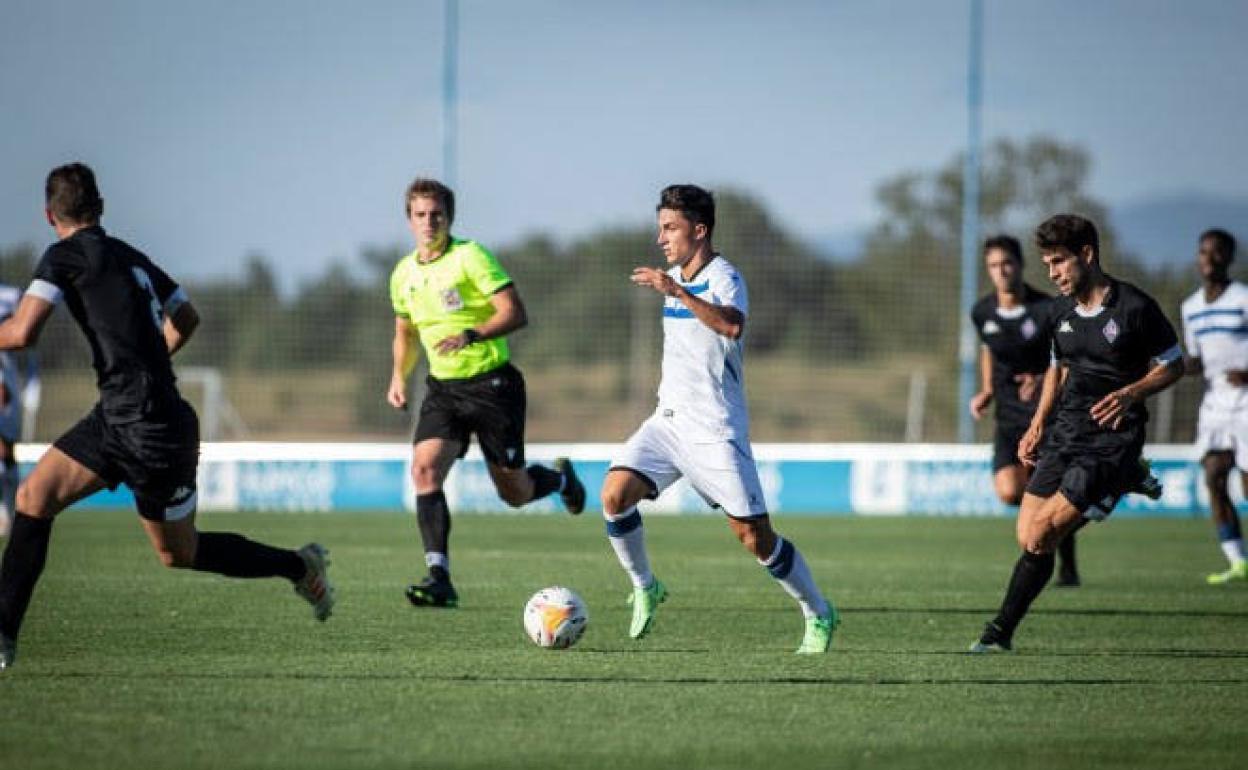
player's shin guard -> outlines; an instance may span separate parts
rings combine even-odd
[[[0,635],[15,641],[38,579],[45,567],[53,520],[32,517],[16,512],[0,567]]]
[[[531,500],[538,500],[562,489],[563,475],[552,469],[539,465],[529,465],[526,471],[533,483],[533,494]]]
[[[606,528],[610,543],[616,554],[618,561],[627,573],[635,588],[645,588],[651,585],[654,579],[649,563],[645,545],[641,514],[634,506],[629,510],[613,517],[606,516]]]
[[[775,548],[769,558],[759,562],[779,583],[784,590],[799,603],[804,616],[808,617],[826,617],[830,612],[829,605],[817,587],[807,564],[801,554],[791,542],[781,537],[777,537]]]
[[[1055,558],[1054,554],[1036,554],[1025,551],[1017,561],[1000,610],[993,623],[1007,638],[1012,637],[1014,631],[1025,615],[1033,601],[1041,592],[1051,577],[1054,570]]]
[[[237,578],[253,578],[284,577],[292,581],[298,581],[304,576],[306,569],[304,561],[295,551],[277,548],[253,541],[235,533],[201,532],[198,536],[197,546],[192,569]]]
[[[451,529],[451,521],[448,507],[444,493],[440,489],[433,492],[416,495],[417,516],[427,563],[431,574],[441,571],[434,576],[443,579],[449,578],[449,536]]]

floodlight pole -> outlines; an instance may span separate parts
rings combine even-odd
[[[960,370],[958,397],[956,408],[959,443],[970,443],[974,437],[972,419],[969,413],[969,402],[975,391],[977,349],[975,332],[969,316],[975,300],[978,271],[977,256],[979,235],[981,85],[982,81],[982,0],[970,0],[969,38],[967,80],[967,144],[963,174],[960,316],[960,342],[959,346]]]
[[[444,0],[444,29],[442,103],[442,137],[443,143],[442,182],[453,189],[456,185],[457,167],[457,144],[458,134],[457,119],[458,97],[457,88],[458,0]]]

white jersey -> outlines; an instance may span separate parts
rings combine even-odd
[[[1201,359],[1207,389],[1201,406],[1220,411],[1234,411],[1248,407],[1248,388],[1231,385],[1226,376],[1227,370],[1248,369],[1248,286],[1234,280],[1213,303],[1206,302],[1203,286],[1181,304],[1181,311],[1185,342],[1189,356]]]
[[[741,338],[734,340],[717,333],[703,323],[677,298],[666,297],[663,308],[664,347],[658,399],[660,412],[671,410],[704,431],[708,439],[748,438],[748,414],[743,381],[743,351]],[[734,266],[717,254],[689,281],[684,280],[678,265],[667,272],[677,283],[698,298],[716,305],[733,307],[748,316],[748,301],[745,282]]]
[[[0,374],[11,395],[19,395],[19,381],[18,372],[14,355],[8,351],[2,351],[0,355]],[[14,316],[22,295],[22,291],[15,287],[0,283],[0,323]]]

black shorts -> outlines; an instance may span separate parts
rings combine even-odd
[[[1021,465],[1022,461],[1018,457],[1018,448],[1022,438],[1029,426],[1029,421],[1004,421],[998,418],[994,434],[992,469],[994,474],[1006,467]]]
[[[1041,448],[1039,462],[1028,483],[1026,492],[1043,497],[1049,497],[1059,490],[1082,514],[1095,504],[1107,512],[1112,510],[1118,499],[1138,484],[1142,473],[1140,463],[1145,437],[1144,420],[1135,421],[1117,430],[1097,429],[1089,419],[1065,420],[1060,416],[1050,427]]]
[[[193,513],[196,502],[196,475],[199,456],[199,424],[193,408],[183,400],[178,399],[159,412],[137,421],[125,423],[108,423],[99,404],[54,443],[55,447],[102,478],[111,490],[123,482],[134,492],[139,514],[144,518],[153,521],[177,520]]]
[[[414,438],[415,443],[432,438],[454,440],[462,443],[461,458],[466,451],[472,434],[476,434],[485,458],[491,464],[509,468],[524,467],[524,436],[526,405],[525,381],[518,369],[508,363],[489,372],[462,380],[438,380],[431,377],[427,378],[428,391],[422,403]]]

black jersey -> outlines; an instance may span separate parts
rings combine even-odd
[[[55,302],[61,297],[89,342],[104,416],[109,422],[129,422],[142,419],[173,404],[178,398],[170,357],[163,333],[163,316],[185,300],[185,296],[171,278],[142,253],[123,242],[107,235],[102,227],[92,225],[49,247],[36,267],[30,294]]]
[[[1023,402],[1019,397],[1019,385],[1014,379],[1017,374],[1044,375],[1051,361],[1050,322],[1053,298],[1024,284],[1022,303],[1014,308],[1000,308],[995,291],[980,299],[972,309],[971,317],[981,341],[992,354],[992,379],[997,421],[1028,421],[1038,405],[1038,394],[1031,402]]]
[[[1085,416],[1090,423],[1089,409],[1104,396],[1141,379],[1155,366],[1155,359],[1170,360],[1179,356],[1178,340],[1175,330],[1153,298],[1131,284],[1110,278],[1110,287],[1099,310],[1091,316],[1082,312],[1073,297],[1059,297],[1053,304],[1052,325],[1053,352],[1058,362],[1070,370],[1059,400],[1059,411]],[[1134,405],[1126,417],[1127,421],[1148,419],[1143,403]]]

